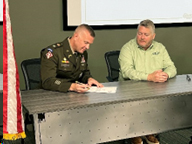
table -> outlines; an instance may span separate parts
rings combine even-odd
[[[86,144],[92,144],[121,139],[150,134],[159,133],[171,130],[192,127],[192,123],[191,119],[192,115],[191,111],[192,109],[192,81],[187,81],[186,75],[179,75],[172,79],[171,79],[164,83],[158,83],[142,81],[134,81],[114,82],[104,83],[105,86],[117,86],[117,91],[115,94],[97,93],[92,93],[78,94],[74,92],[65,93],[42,90],[43,89],[38,90],[22,91],[21,93],[23,105],[28,109],[29,113],[33,115],[34,120],[36,144],[43,144],[51,143],[64,144],[62,143],[71,144],[77,143]],[[192,73],[188,75],[192,78]]]

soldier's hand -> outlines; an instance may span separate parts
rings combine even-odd
[[[82,84],[72,83],[70,88],[69,89],[70,91],[74,91],[79,93],[83,93],[89,90],[89,86],[86,84],[84,84],[80,83]]]
[[[98,87],[103,87],[103,85],[94,79],[93,78],[89,78],[88,81],[88,85],[91,86],[94,84],[95,85]]]

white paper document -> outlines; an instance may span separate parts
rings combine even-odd
[[[104,87],[100,88],[93,86],[91,87],[90,88],[87,92],[91,92],[102,93],[116,93],[117,87]]]

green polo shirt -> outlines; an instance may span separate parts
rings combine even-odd
[[[120,70],[119,75],[119,79],[120,81],[128,79],[137,80],[147,80],[148,74],[152,73],[157,70],[162,70],[168,74],[170,79],[176,75],[176,68],[169,55],[166,49],[162,44],[155,41],[154,40],[152,44],[146,51],[137,44],[136,39],[132,39],[123,46],[120,53],[119,58]]]

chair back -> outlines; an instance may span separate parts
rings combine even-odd
[[[40,85],[41,80],[40,75],[40,58],[35,58],[31,59],[28,59],[21,62],[21,67],[23,74],[25,82],[26,90],[38,89]]]
[[[120,50],[116,50],[114,51],[110,51],[105,53],[105,55],[104,55],[108,71],[108,76],[105,78],[107,78],[109,82],[118,81],[119,73],[119,69],[120,67],[118,61],[119,56],[120,52]]]

